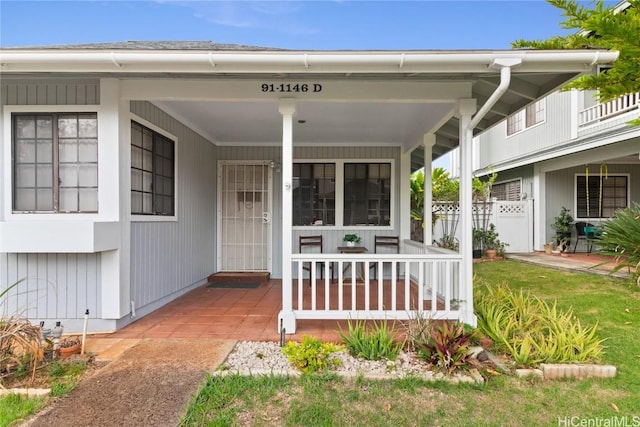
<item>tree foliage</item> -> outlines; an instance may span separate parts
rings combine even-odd
[[[567,85],[564,89],[598,90],[597,98],[601,102],[607,102],[626,94],[640,92],[640,0],[628,0],[630,7],[623,9],[605,6],[603,1],[591,2],[586,5],[575,0],[546,0],[552,5],[563,10],[563,15],[566,19],[561,23],[565,29],[577,29],[576,33],[566,36],[557,36],[544,40],[518,40],[512,43],[512,48],[555,49],[610,49],[619,51],[619,56],[612,68],[602,73],[584,75]],[[631,123],[640,126],[640,117]]]

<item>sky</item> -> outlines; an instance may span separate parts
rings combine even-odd
[[[391,1],[338,0],[296,1],[169,1],[165,0],[113,1],[86,0],[71,1],[0,0],[0,46],[5,47],[111,42],[134,40],[203,40],[226,43],[294,49],[335,50],[368,49],[508,49],[512,41],[519,39],[541,39],[569,33],[561,27],[561,11],[542,0],[480,1]]]

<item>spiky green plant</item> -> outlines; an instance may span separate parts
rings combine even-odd
[[[386,320],[379,322],[374,321],[371,327],[368,330],[365,321],[354,321],[348,320],[348,329],[345,333],[340,327],[340,335],[348,350],[351,355],[357,357],[361,357],[368,360],[380,360],[382,359],[395,360],[404,344],[395,340],[395,321],[390,327]]]
[[[597,244],[601,246],[601,253],[607,255],[615,257],[617,263],[612,271],[615,272],[623,268],[627,268],[634,273],[633,277],[639,287],[640,285],[640,204],[635,203],[632,207],[627,208],[617,211],[615,217],[605,222],[602,227],[602,233],[596,238]]]

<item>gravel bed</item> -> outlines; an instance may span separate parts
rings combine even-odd
[[[355,377],[361,375],[366,378],[383,379],[401,378],[411,376],[433,381],[438,380],[443,380],[455,382],[483,382],[482,376],[475,370],[471,370],[462,374],[447,376],[432,369],[431,365],[418,359],[414,354],[401,351],[396,361],[370,361],[349,355],[346,349],[331,355],[342,362],[332,371],[344,377]],[[290,365],[279,344],[275,342],[242,341],[237,343],[225,361],[215,373],[221,375],[232,373],[239,373],[243,375],[266,375],[270,374],[294,376],[300,375],[298,371]]]

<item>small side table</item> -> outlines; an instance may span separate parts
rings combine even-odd
[[[339,253],[344,254],[356,254],[369,252],[367,248],[363,246],[340,246],[337,248]],[[360,280],[364,281],[365,272],[364,271],[364,263],[359,263],[357,275]],[[350,262],[349,264],[345,265],[343,269],[343,277],[350,266]]]

